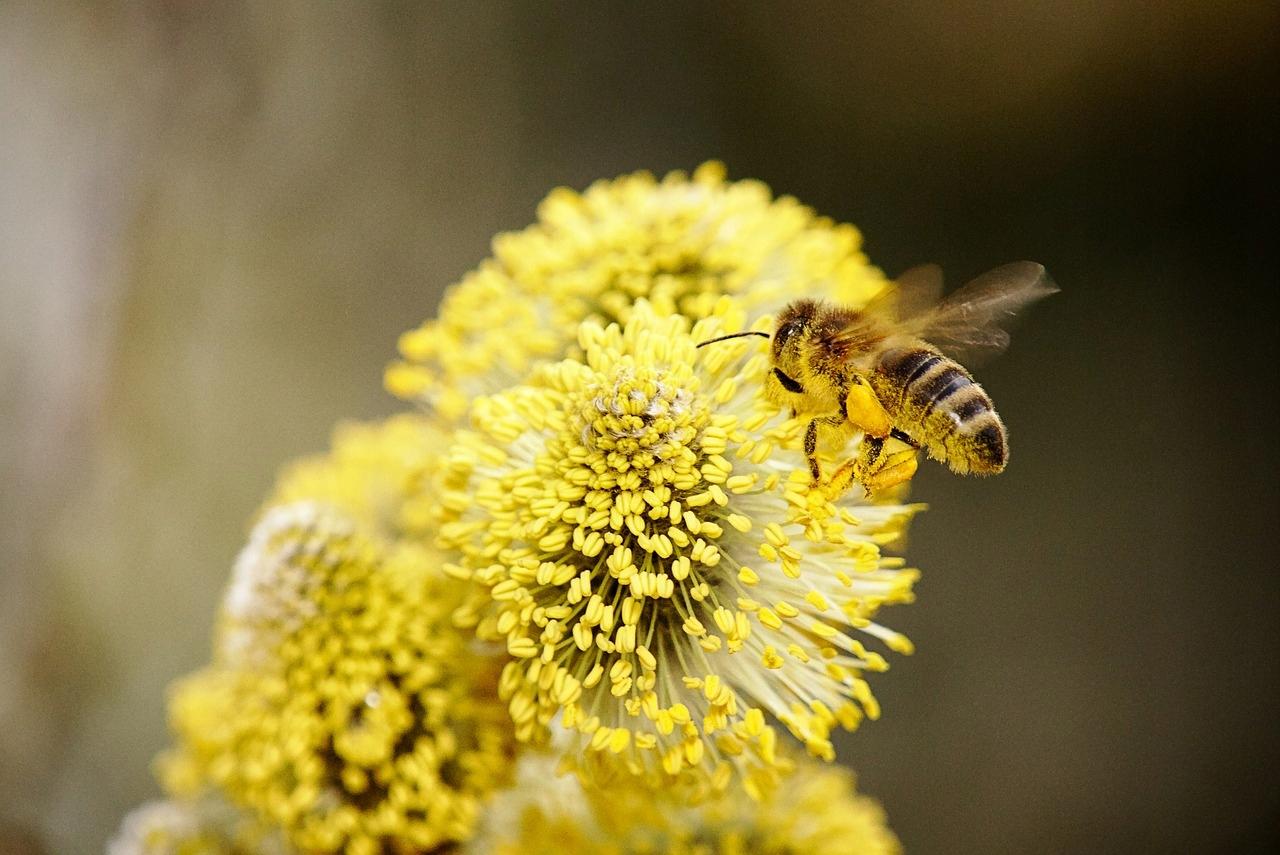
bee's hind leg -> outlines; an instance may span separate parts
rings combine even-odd
[[[870,437],[865,439],[858,455],[841,465],[833,474],[827,485],[827,495],[833,499],[839,497],[856,481],[862,486],[867,496],[889,489],[911,479],[917,470],[916,446],[903,433],[903,437],[893,436],[909,446],[905,449],[884,454],[885,439]]]
[[[915,449],[911,448],[905,450],[888,454],[879,468],[861,480],[868,496],[891,488],[910,480],[917,470],[918,464]]]
[[[884,438],[866,437],[856,456],[848,460],[835,470],[825,486],[827,497],[833,500],[844,494],[855,480],[862,484],[867,495],[872,491],[868,485],[868,479],[883,449]]]
[[[868,494],[889,489],[911,479],[917,470],[918,466],[917,452],[922,446],[903,431],[895,428],[891,431],[891,437],[909,447],[895,452],[890,452],[878,469],[870,475],[866,483]]]
[[[893,428],[890,434],[891,438],[896,439],[911,447],[913,449],[918,449],[921,447],[919,443],[914,440],[904,432],[897,428]]]

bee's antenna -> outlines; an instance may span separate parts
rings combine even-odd
[[[769,333],[758,331],[746,331],[720,336],[697,344],[696,349],[710,344],[735,338],[747,336],[758,336],[767,338],[771,337]]]

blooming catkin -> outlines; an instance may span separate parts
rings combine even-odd
[[[868,263],[857,228],[821,217],[789,196],[774,198],[765,184],[751,180],[728,182],[723,165],[711,161],[689,175],[674,171],[660,181],[643,172],[595,183],[582,194],[566,188],[555,189],[539,206],[537,223],[519,232],[499,235],[493,242],[493,255],[446,293],[438,315],[400,338],[401,359],[388,370],[385,384],[396,395],[422,403],[447,419],[460,418],[475,395],[493,392],[517,382],[536,361],[570,356],[578,325],[586,320],[626,322],[636,301],[645,298],[658,314],[680,314],[694,321],[710,315],[721,296],[729,296],[751,316],[773,311],[797,296],[824,297],[859,305],[886,286],[882,273]]]
[[[451,612],[459,601],[459,583],[440,572],[440,558],[420,541],[393,537],[370,521],[399,519],[395,485],[410,482],[389,461],[419,466],[418,458],[391,454],[406,425],[392,422],[382,428],[345,432],[323,478],[324,461],[313,461],[287,477],[279,493],[294,500],[267,507],[238,560],[222,611],[212,665],[180,682],[173,691],[169,713],[179,744],[161,763],[169,792],[189,798],[211,789],[283,833],[294,847],[309,852],[377,853],[392,845],[420,850],[469,837],[486,796],[509,779],[513,760],[512,727],[495,694],[499,663],[451,624]],[[293,478],[306,478],[313,499],[295,498]],[[352,461],[376,462],[372,473]]]
[[[457,517],[443,526],[439,543],[458,560],[452,572],[476,580],[485,595],[459,615],[484,638],[502,640],[511,657],[500,687],[522,740],[538,740],[547,726],[569,733],[565,756],[596,784],[619,774],[637,776],[655,788],[686,784],[693,795],[722,790],[740,772],[750,793],[760,794],[772,784],[779,764],[772,716],[817,756],[832,759],[831,731],[879,714],[863,673],[884,670],[887,662],[864,640],[909,653],[909,641],[873,620],[882,605],[910,601],[915,572],[881,553],[878,545],[899,535],[913,508],[892,504],[833,503],[810,486],[801,444],[802,424],[771,407],[758,392],[769,361],[754,340],[738,339],[701,352],[695,344],[741,322],[726,300],[692,331],[682,316],[662,316],[641,300],[625,326],[583,323],[576,342],[583,356],[545,365],[521,385],[473,403],[470,423],[448,454],[443,502]]]

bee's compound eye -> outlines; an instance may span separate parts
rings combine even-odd
[[[792,393],[800,394],[804,392],[803,386],[778,368],[774,367],[773,372],[776,377],[785,390]]]
[[[781,351],[790,337],[795,333],[797,325],[794,321],[781,324],[774,335],[773,347],[775,354]]]

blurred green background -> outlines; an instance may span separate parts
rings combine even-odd
[[[164,744],[164,686],[205,660],[212,613],[248,518],[284,460],[323,448],[334,421],[395,411],[379,380],[398,334],[433,312],[442,289],[485,256],[493,233],[526,225],[546,191],[636,169],[690,168],[712,156],[865,231],[870,256],[890,273],[935,260],[957,281],[1014,258],[1045,262],[1064,290],[1032,313],[1006,357],[978,373],[1011,427],[1013,465],[996,481],[959,480],[932,464],[918,477],[916,495],[934,506],[915,526],[909,556],[925,570],[918,604],[889,614],[920,650],[875,683],[886,714],[841,748],[912,853],[1253,851],[1270,841],[1280,815],[1277,593],[1275,202],[1277,7],[1274,3],[997,2],[944,4],[622,4],[0,3],[0,788],[0,852],[98,852],[126,809],[156,793],[147,763]]]

